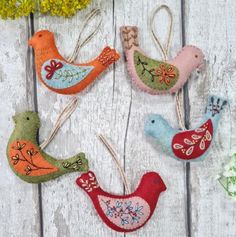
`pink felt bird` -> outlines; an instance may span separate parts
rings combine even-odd
[[[186,46],[178,53],[176,57],[170,60],[166,61],[159,61],[152,59],[146,55],[143,51],[139,46],[138,35],[138,28],[133,26],[125,26],[120,29],[121,33],[121,37],[123,42],[123,46],[125,53],[127,61],[127,65],[129,73],[135,84],[142,90],[151,94],[173,93],[176,92],[184,85],[192,71],[202,66],[204,62],[204,56],[202,52],[199,48],[190,45]]]

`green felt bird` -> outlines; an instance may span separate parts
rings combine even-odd
[[[16,175],[20,177],[23,180],[30,183],[39,183],[47,181],[58,177],[67,173],[74,172],[87,172],[89,168],[88,165],[88,161],[85,157],[85,153],[80,153],[68,159],[63,160],[61,159],[56,159],[44,152],[40,147],[37,141],[37,134],[40,127],[40,121],[39,117],[37,113],[32,111],[25,111],[27,112],[20,113],[14,116],[13,119],[15,122],[15,128],[13,132],[10,137],[7,148],[7,155],[10,166]]]

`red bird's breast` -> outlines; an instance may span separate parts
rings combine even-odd
[[[101,195],[98,195],[98,198],[99,204],[102,210],[106,216],[114,225],[127,231],[136,229],[144,225],[151,213],[149,204],[142,198],[137,196],[132,197],[123,199],[119,199],[105,196]]]
[[[189,160],[198,158],[206,152],[206,151],[209,147],[212,141],[213,135],[213,127],[211,119],[209,119],[202,125],[194,130],[185,131],[177,134],[173,137],[172,144],[172,149],[175,156],[181,159],[185,160]]]

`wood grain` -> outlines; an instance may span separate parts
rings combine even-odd
[[[148,27],[148,19],[154,7],[161,3],[154,1],[96,0],[86,9],[69,19],[34,14],[34,31],[45,28],[55,32],[56,42],[60,52],[67,58],[73,53],[82,22],[91,9],[99,7],[103,12],[103,25],[94,39],[81,50],[77,62],[84,62],[96,57],[107,44],[115,48],[121,53],[121,59],[101,76],[85,91],[78,95],[80,103],[73,115],[63,126],[46,151],[56,157],[65,158],[81,151],[85,152],[89,160],[91,169],[95,172],[100,183],[104,189],[117,194],[124,194],[124,188],[115,164],[106,149],[96,136],[101,133],[105,135],[119,153],[119,159],[127,174],[132,190],[136,188],[143,173],[152,170],[160,173],[168,188],[161,196],[153,216],[146,226],[135,233],[125,234],[116,232],[106,227],[96,213],[88,197],[74,182],[80,173],[69,174],[41,185],[41,191],[38,186],[25,183],[17,178],[9,168],[5,155],[0,161],[0,236],[52,237],[117,236],[206,237],[236,237],[235,218],[236,214],[235,205],[226,195],[215,179],[216,175],[221,171],[224,164],[228,162],[230,153],[236,145],[236,109],[235,84],[236,55],[235,50],[236,4],[233,0],[215,1],[194,0],[184,1],[166,0],[162,2],[170,6],[174,16],[174,29],[170,53],[171,58],[180,49],[183,41],[189,44],[195,44],[204,50],[208,66],[200,73],[194,73],[188,83],[190,111],[190,127],[194,126],[203,115],[208,94],[216,94],[227,98],[230,102],[220,124],[220,129],[208,158],[202,163],[191,164],[190,171],[186,170],[185,165],[170,158],[143,134],[143,126],[147,113],[158,113],[164,116],[173,126],[178,127],[174,105],[174,99],[171,95],[153,96],[142,92],[133,85],[127,72],[123,51],[119,34],[119,27],[125,25],[135,25],[139,27],[139,42],[144,51],[153,58],[160,59],[161,56],[150,35]],[[0,131],[0,150],[5,154],[6,144],[14,125],[11,118],[16,112],[34,108],[37,103],[42,125],[39,135],[40,143],[46,138],[59,113],[69,100],[69,96],[56,95],[37,82],[36,92],[34,84],[32,53],[27,47],[26,42],[33,27],[28,18],[14,21],[0,21],[0,57],[0,110],[1,114]],[[167,14],[161,14],[155,21],[157,34],[164,42],[167,32]],[[186,174],[190,175],[190,199],[186,200]],[[87,33],[92,30],[96,21],[89,24]],[[39,209],[38,194],[41,198],[42,210]],[[184,8],[184,19],[181,19],[181,7]],[[188,210],[188,201],[192,201]],[[41,213],[43,222],[39,222]],[[186,216],[189,210],[190,219]],[[180,26],[184,21],[184,28]]]
[[[1,32],[0,37],[0,56],[1,60],[0,65],[0,93],[1,97],[0,102],[0,112],[1,116],[0,129],[0,148],[2,156],[0,162],[0,236],[30,236],[34,237],[39,236],[40,230],[38,202],[38,186],[29,184],[22,181],[13,173],[8,164],[6,153],[7,142],[14,127],[12,116],[17,112],[21,112],[27,109],[33,109],[33,82],[31,76],[32,71],[29,66],[31,58],[28,49],[27,51],[28,25],[28,19],[20,19],[22,20],[12,21],[11,20],[5,21],[1,20],[0,23]]]
[[[235,90],[235,70],[236,54],[234,49],[236,44],[235,34],[236,22],[236,2],[232,1],[201,1],[190,0],[186,6],[187,17],[186,18],[186,31],[187,43],[198,45],[204,52],[206,56],[207,64],[206,69],[199,75],[195,74],[192,79],[190,86],[191,122],[191,126],[194,126],[198,120],[202,117],[204,112],[207,98],[209,94],[215,94],[223,97],[229,100],[229,104],[221,121],[218,133],[211,151],[208,157],[204,162],[191,165],[192,211],[192,236],[205,237],[218,236],[231,237],[236,236],[235,219],[236,213],[235,204],[226,195],[223,189],[219,184],[216,179],[217,174],[221,172],[223,165],[229,161],[229,155],[231,150],[236,144],[235,136],[236,128],[235,124],[236,118],[235,107],[236,103]]]

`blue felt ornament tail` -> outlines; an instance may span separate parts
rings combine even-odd
[[[227,100],[224,99],[216,96],[214,96],[213,95],[208,97],[208,101],[206,115],[212,118],[217,117],[221,115],[224,109],[227,104]]]

